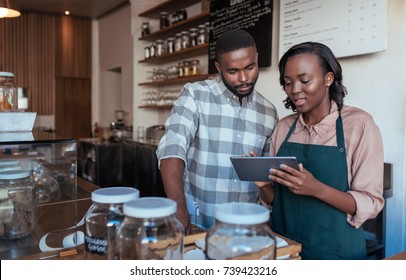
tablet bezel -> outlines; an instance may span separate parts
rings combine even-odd
[[[238,156],[231,156],[230,159],[235,170],[238,176],[241,181],[257,181],[268,182],[272,181],[268,177],[270,168],[279,169],[281,164],[287,165],[299,170],[298,162],[295,156],[268,156],[260,157]]]

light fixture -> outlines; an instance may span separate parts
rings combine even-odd
[[[6,18],[17,17],[21,15],[17,5],[11,0],[0,0],[0,18]]]

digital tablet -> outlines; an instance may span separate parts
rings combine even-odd
[[[272,181],[268,177],[270,168],[280,169],[280,164],[284,164],[299,170],[298,163],[296,157],[291,156],[285,157],[277,156],[269,157],[260,157],[238,156],[231,156],[230,159],[235,169],[238,176],[241,181],[257,181],[268,182]]]

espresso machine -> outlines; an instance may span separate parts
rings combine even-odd
[[[124,130],[125,128],[124,117],[125,111],[123,110],[117,110],[116,109],[115,114],[116,121],[111,122],[110,125],[110,129],[113,130]]]

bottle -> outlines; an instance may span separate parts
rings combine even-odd
[[[140,36],[144,37],[150,34],[150,29],[149,22],[143,22],[142,25],[142,35]]]
[[[123,209],[123,203],[137,199],[139,196],[139,192],[137,189],[129,187],[109,187],[107,188],[98,189],[92,192],[91,197],[93,203],[86,214],[84,222],[85,232],[85,251],[86,259],[116,259],[115,249],[116,231],[117,228],[124,218]]]
[[[18,94],[17,89],[14,85],[14,74],[9,72],[0,72],[0,112],[5,111],[14,111],[18,109]]]
[[[166,28],[170,26],[169,15],[169,13],[165,11],[162,11],[160,14],[160,29],[162,29]]]
[[[206,243],[205,254],[207,259],[214,260],[251,260],[255,259],[268,260],[276,259],[276,239],[268,224],[270,216],[270,211],[266,208],[258,204],[250,203],[234,202],[232,203],[219,204],[215,206],[215,223],[208,231],[206,235]]]
[[[197,28],[190,28],[189,31],[189,43],[190,47],[194,47],[197,46],[198,30]]]
[[[192,59],[190,68],[191,72],[190,75],[192,76],[201,75],[201,69],[199,60],[193,60]]]
[[[36,225],[36,203],[35,188],[30,178],[30,171],[24,170],[9,170],[0,172],[0,215],[1,219],[0,236],[1,239],[16,239],[29,236]]]
[[[118,259],[123,260],[179,260],[183,259],[183,253],[184,231],[182,226],[175,216],[177,206],[176,202],[170,199],[161,197],[144,197],[124,204],[124,212],[125,216],[124,220],[117,230],[117,251]]]

